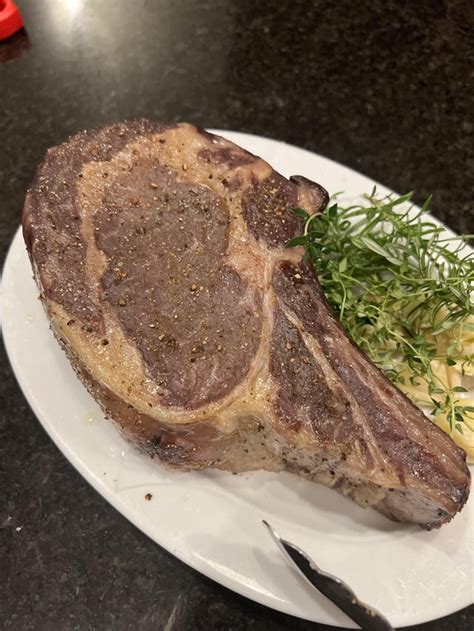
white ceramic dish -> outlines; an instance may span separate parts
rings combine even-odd
[[[327,600],[311,589],[286,563],[260,522],[265,517],[284,537],[298,544],[323,568],[345,580],[363,600],[382,611],[396,628],[441,617],[470,604],[473,599],[473,500],[450,524],[435,532],[426,532],[417,527],[394,524],[372,510],[363,510],[331,490],[288,474],[257,472],[236,476],[218,470],[188,473],[172,472],[136,454],[122,439],[75,376],[67,360],[52,335],[41,307],[21,235],[17,233],[8,255],[3,274],[1,303],[4,340],[15,374],[34,412],[62,452],[99,493],[142,531],[187,564],[230,589],[274,609],[322,623],[350,627],[355,626]],[[332,161],[284,143],[240,133],[219,132],[268,161],[283,175],[302,174],[323,184],[330,192],[341,191],[352,197],[371,190],[373,181]],[[151,502],[143,497],[152,492]]]

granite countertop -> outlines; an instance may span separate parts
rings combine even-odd
[[[425,2],[373,0],[366,2],[218,0],[103,1],[19,0],[28,32],[0,45],[0,254],[2,261],[18,224],[25,191],[45,150],[80,129],[140,116],[169,121],[186,120],[204,126],[244,131],[280,139],[312,150],[347,165],[400,192],[415,189],[417,202],[433,193],[433,212],[457,231],[473,231],[472,197],[474,100],[472,86],[474,8],[470,0]],[[322,626],[284,616],[228,591],[190,569],[155,544],[120,515],[87,484],[50,441],[24,400],[2,349],[0,365],[0,629],[95,629],[226,630],[323,630]],[[432,631],[473,629],[473,608],[415,628]]]

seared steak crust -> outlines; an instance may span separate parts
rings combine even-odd
[[[148,453],[174,466],[189,468],[216,467],[233,471],[257,469],[288,470],[340,490],[361,505],[374,507],[395,520],[417,522],[428,528],[440,526],[460,510],[468,497],[470,479],[463,452],[377,370],[343,332],[299,248],[285,249],[286,242],[301,231],[300,221],[290,210],[296,206],[320,213],[327,203],[327,193],[318,185],[298,175],[286,180],[260,159],[225,140],[186,124],[171,126],[138,120],[79,134],[49,151],[26,198],[23,220],[24,237],[51,326],[84,384],[126,436]]]

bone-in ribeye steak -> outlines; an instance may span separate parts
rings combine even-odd
[[[468,498],[470,479],[463,451],[406,399],[346,336],[330,308],[310,267],[302,261],[302,248],[285,249],[286,242],[301,231],[301,223],[290,210],[297,205],[311,212],[323,211],[328,199],[323,188],[301,177],[284,178],[263,161],[230,142],[187,124],[169,126],[141,120],[78,134],[63,145],[50,149],[26,198],[23,221],[24,235],[44,304],[54,330],[83,383],[127,437],[167,463],[184,468],[216,467],[236,472],[255,469],[286,470],[337,489],[362,506],[372,506],[392,519],[436,527],[452,518]]]

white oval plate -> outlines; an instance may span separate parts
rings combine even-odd
[[[260,522],[265,518],[285,537],[309,553],[320,567],[345,580],[362,600],[382,611],[395,627],[419,623],[440,617],[471,604],[473,588],[473,501],[458,516],[440,531],[426,532],[416,526],[398,525],[371,510],[364,510],[335,492],[292,475],[257,472],[237,476],[213,470],[188,473],[171,471],[141,456],[125,443],[78,380],[52,335],[39,300],[21,234],[17,232],[5,263],[1,301],[4,338],[12,366],[23,392],[43,426],[67,458],[101,495],[152,539],[193,568],[238,593],[277,610],[324,624],[355,627],[337,608],[305,583],[284,559]],[[374,182],[352,170],[310,152],[273,140],[235,132],[218,132],[268,161],[284,175],[301,174],[320,183],[331,192],[342,191],[352,197],[371,190]],[[146,493],[154,495],[150,502],[144,499]]]

